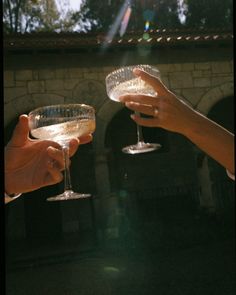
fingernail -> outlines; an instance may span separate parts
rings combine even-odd
[[[136,115],[132,114],[130,115],[131,119],[134,119],[136,117],[134,116]]]
[[[53,154],[55,153],[55,148],[51,146],[50,145],[47,149],[48,153],[52,155]]]
[[[139,75],[141,72],[141,70],[137,68],[135,68],[133,72],[135,73],[133,74]]]
[[[72,138],[70,141],[71,144],[79,144],[80,141],[79,138]],[[86,134],[86,136],[87,136],[87,135]]]

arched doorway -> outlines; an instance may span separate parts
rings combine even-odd
[[[225,169],[219,164],[215,161],[210,158],[208,160],[211,182],[212,180],[212,190],[213,198],[215,202],[216,209],[218,213],[228,217],[233,214],[235,201],[234,192],[234,183],[227,175]],[[217,102],[210,110],[207,116],[211,119],[219,124],[234,134],[234,96],[228,96]]]
[[[154,128],[143,128],[143,134],[146,142],[159,142],[162,146],[160,150],[149,153],[145,153],[136,155],[129,155],[122,152],[122,147],[133,144],[137,142],[136,125],[130,118],[131,113],[128,109],[124,108],[118,112],[117,112],[108,126],[106,134],[105,143],[106,148],[110,150],[109,157],[111,191],[122,189],[138,190],[140,188],[155,187],[156,181],[152,183],[152,177],[149,176],[154,174],[156,158],[161,156],[160,155],[169,151],[168,133],[162,129]],[[150,175],[146,172],[150,171]]]
[[[182,136],[178,134],[169,132],[160,128],[143,128],[144,138],[146,142],[157,142],[163,145],[161,149],[154,152],[135,155],[130,155],[122,153],[122,147],[137,142],[136,125],[130,118],[130,111],[125,108],[117,112],[108,125],[105,138],[105,147],[109,150],[108,161],[111,191],[117,200],[116,207],[113,211],[114,216],[109,216],[107,225],[109,233],[116,232],[116,239],[120,238],[126,245],[130,245],[134,244],[142,247],[150,245],[156,247],[165,245],[174,241],[166,236],[169,230],[173,232],[173,239],[177,239],[177,233],[176,220],[193,219],[198,200],[198,193],[197,170],[195,156],[195,152],[192,143]]]

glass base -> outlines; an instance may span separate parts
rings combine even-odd
[[[125,147],[122,150],[122,152],[129,154],[135,154],[151,152],[160,148],[161,148],[161,145],[156,143],[149,143],[139,142],[139,143]]]
[[[82,199],[86,198],[91,197],[91,194],[77,193],[72,191],[72,190],[68,190],[63,193],[59,195],[52,197],[47,198],[47,201],[60,201],[67,200]]]

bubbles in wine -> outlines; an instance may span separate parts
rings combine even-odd
[[[86,119],[79,119],[81,120],[76,120],[70,121],[63,123],[55,124],[41,127],[31,130],[31,133],[33,137],[43,140],[52,140],[57,142],[61,142],[66,141],[72,138],[78,138],[84,135],[91,133],[95,130],[95,122],[94,120]]]
[[[114,100],[115,101],[119,101],[119,97],[123,95],[132,94],[136,94],[151,95],[155,96],[156,94],[155,90],[149,85],[139,78],[135,78],[121,83],[114,87],[109,94],[110,99]]]

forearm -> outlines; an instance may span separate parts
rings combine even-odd
[[[207,118],[200,114],[194,111],[192,115],[192,119],[184,132],[184,135],[197,146],[207,154],[219,163],[229,171],[234,174],[235,173],[234,156],[234,134],[233,134],[216,123]]]

